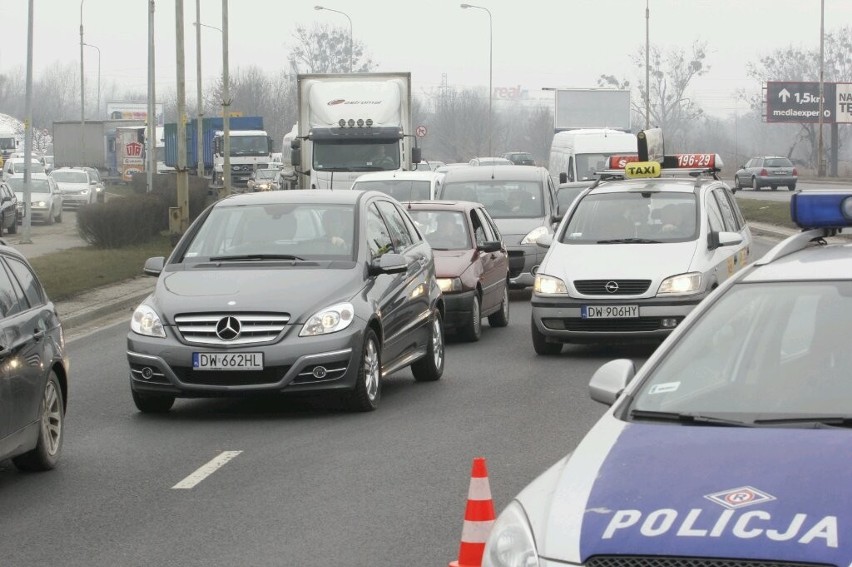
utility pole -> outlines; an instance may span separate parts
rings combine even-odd
[[[205,172],[204,159],[203,136],[203,125],[202,125],[204,113],[202,97],[202,74],[201,49],[200,0],[196,0],[196,61],[197,81],[196,144],[197,168],[197,174],[199,179],[203,178]]]
[[[820,7],[820,56],[819,79],[819,108],[818,127],[819,131],[818,140],[818,177],[824,177],[826,173],[824,154],[823,127],[824,119],[824,0],[821,0]]]
[[[228,36],[228,0],[222,0],[222,29],[223,35],[222,39],[223,59],[223,99],[222,104],[223,126],[223,151],[224,155],[223,176],[223,186],[222,190],[225,196],[229,195],[231,191],[232,175],[230,160],[230,130],[229,119],[231,103],[229,85]]]
[[[86,161],[85,132],[85,98],[84,75],[84,38],[83,15],[83,4],[84,0],[80,0],[80,73],[81,117],[81,154],[83,159],[81,165],[87,165]]]
[[[32,99],[33,33],[33,23],[34,13],[33,4],[34,0],[29,0],[28,9],[27,65],[26,76],[25,117],[24,183],[23,194],[25,216],[22,222],[22,237],[21,244],[32,244],[30,235],[31,223],[31,196],[32,144],[33,140],[32,129]]]
[[[649,51],[650,46],[649,37],[649,19],[650,15],[649,6],[649,0],[646,0],[646,51],[645,56],[646,70],[645,77],[646,75],[645,108],[645,114],[646,118],[645,123],[645,128],[650,129],[650,77],[649,60],[650,62]]]
[[[154,29],[155,0],[149,0],[148,29],[148,95],[147,118],[147,145],[146,149],[147,167],[147,193],[153,192],[153,187],[154,171],[156,167],[156,129],[155,62]]]
[[[177,169],[177,207],[178,211],[177,232],[183,234],[188,227],[188,183],[186,133],[185,57],[184,48],[184,5],[183,0],[175,0],[176,12],[176,55],[177,77],[177,104],[178,108],[177,133],[178,158]]]

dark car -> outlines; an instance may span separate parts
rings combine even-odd
[[[190,227],[167,260],[161,257],[148,259],[145,272],[159,275],[155,290],[135,311],[127,341],[131,389],[137,408],[143,412],[167,412],[177,397],[243,396],[326,391],[343,396],[351,410],[374,411],[381,397],[381,378],[409,365],[416,381],[438,381],[444,369],[443,299],[437,283],[432,249],[398,201],[378,192],[296,190],[250,193],[228,197],[210,206]]]
[[[15,234],[17,231],[18,217],[18,202],[17,197],[10,187],[4,182],[0,182],[0,235],[4,229],[10,234]]]
[[[51,469],[58,463],[63,442],[64,422],[68,389],[68,364],[62,328],[53,303],[49,300],[36,275],[24,257],[0,241],[0,461],[11,458],[18,469],[31,471]]]
[[[536,165],[533,156],[528,152],[524,152],[517,151],[513,152],[506,152],[500,157],[510,160],[513,164],[518,165],[525,165],[532,166]]]
[[[545,234],[553,235],[555,224],[560,220],[555,188],[546,168],[510,165],[498,167],[468,167],[452,168],[445,173],[443,185],[437,197],[441,200],[461,200],[482,203],[494,220],[502,235],[509,253],[510,273],[510,287],[520,289],[533,285],[536,271],[546,252],[544,248],[537,246],[536,239]]]
[[[795,190],[798,177],[798,172],[789,158],[777,156],[753,157],[735,173],[733,191],[750,187],[756,191],[764,187],[769,187],[774,191],[780,186],[786,187],[790,191]]]
[[[478,341],[481,335],[481,318],[487,316],[491,327],[504,327],[508,325],[509,317],[508,276],[508,254],[496,225],[484,207],[480,203],[440,201],[420,201],[407,204],[408,213],[423,232],[434,253],[438,283],[444,295],[445,307],[444,326],[449,331],[455,331],[467,340]]]

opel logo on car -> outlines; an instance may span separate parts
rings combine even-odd
[[[216,333],[219,338],[223,340],[234,340],[240,335],[241,325],[238,319],[230,315],[219,320],[216,326]]]
[[[605,285],[605,290],[609,293],[615,293],[619,290],[619,286],[617,282],[613,281],[608,281]]]

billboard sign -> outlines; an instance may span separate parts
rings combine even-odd
[[[111,120],[139,120],[146,121],[148,113],[148,103],[118,102],[107,102],[107,118]],[[163,126],[164,122],[164,107],[163,103],[155,103],[156,125]]]
[[[766,83],[766,121],[786,123],[819,123],[819,82],[774,81]],[[852,123],[852,83],[843,83],[823,82],[823,124]]]
[[[630,90],[602,89],[555,89],[556,95],[555,103],[554,124],[555,131],[582,128],[609,128],[630,131],[631,126],[630,113],[631,115]]]

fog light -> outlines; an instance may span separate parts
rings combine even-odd
[[[142,368],[141,373],[142,377],[146,380],[150,380],[153,376],[153,372],[151,368],[149,367],[146,367]]]
[[[678,323],[677,319],[673,318],[664,318],[661,320],[661,324],[663,328],[672,328],[676,327]]]
[[[312,371],[312,375],[317,379],[324,379],[327,375],[327,369],[322,366],[315,366]]]

